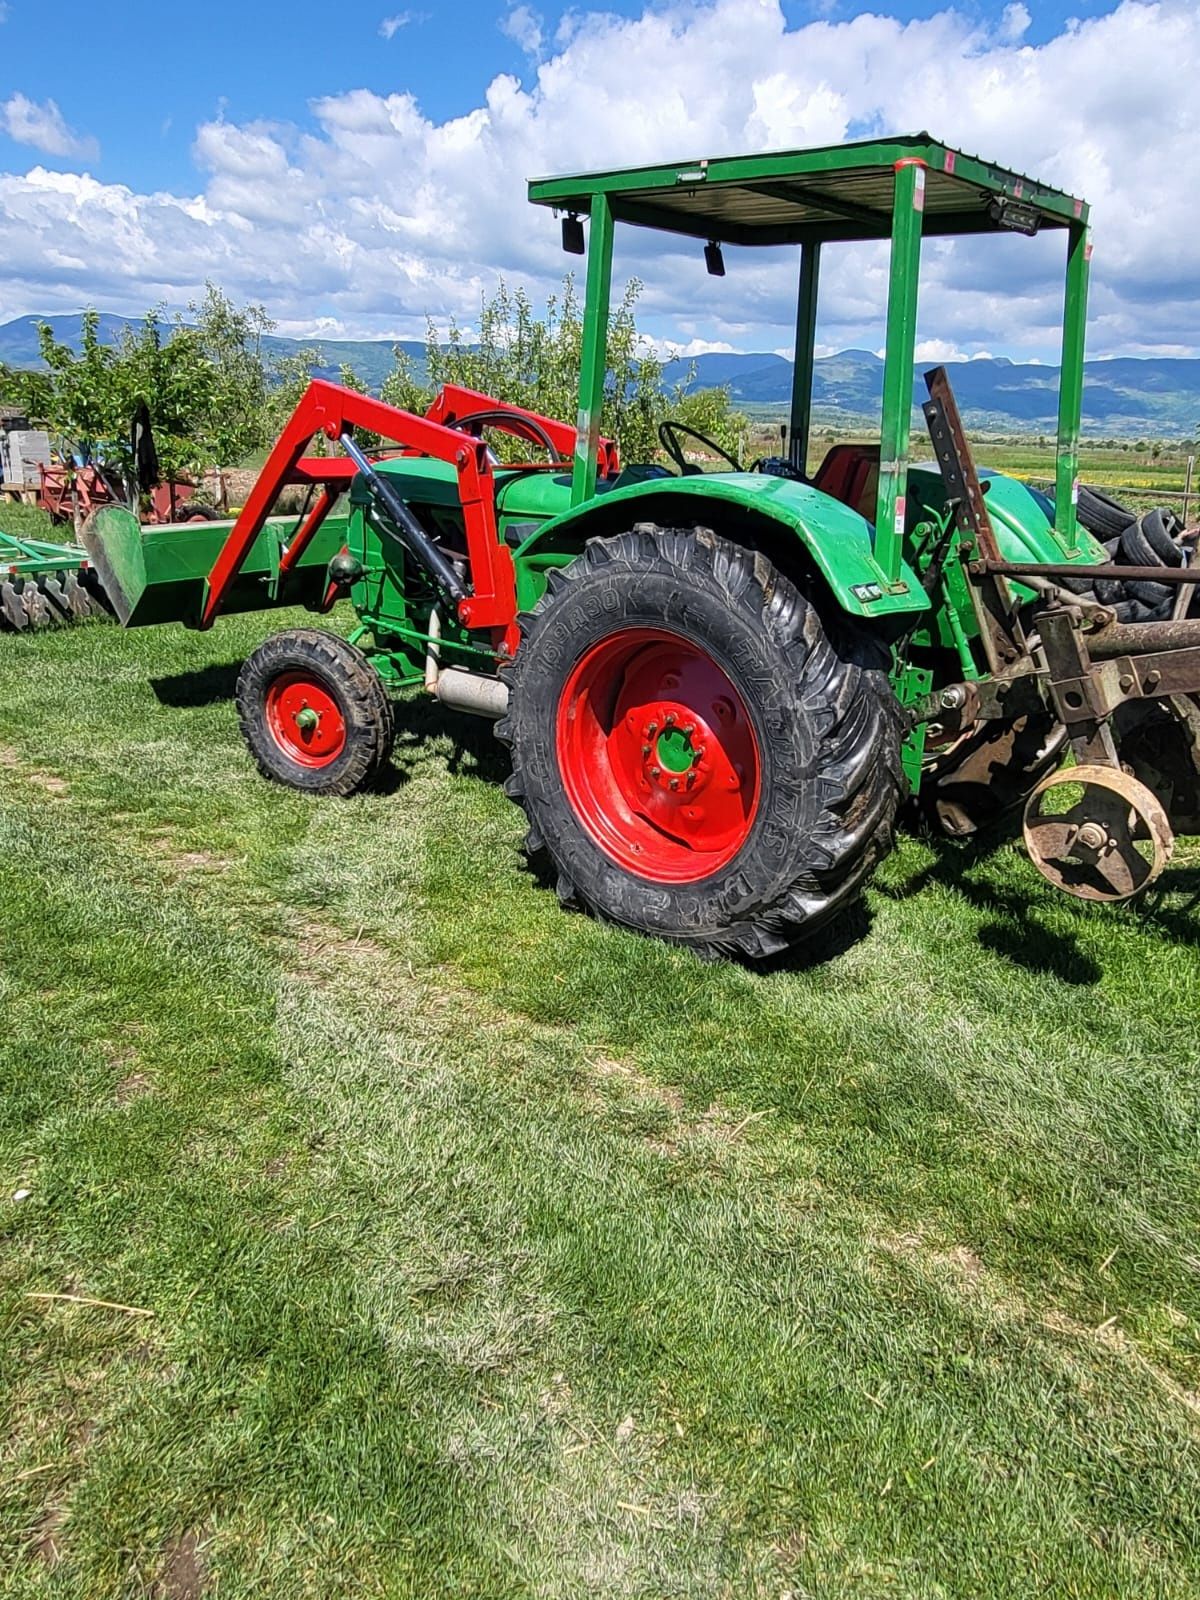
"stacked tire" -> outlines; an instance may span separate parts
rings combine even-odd
[[[1180,567],[1184,562],[1183,523],[1165,508],[1154,508],[1139,515],[1097,488],[1082,486],[1076,511],[1080,523],[1103,544],[1113,564],[1143,567]],[[1119,622],[1164,621],[1172,615],[1177,591],[1172,585],[1150,581],[1088,580],[1082,578],[1068,582],[1073,591],[1087,595],[1112,608]]]

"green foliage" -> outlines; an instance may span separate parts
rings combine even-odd
[[[578,379],[583,337],[583,311],[572,275],[565,277],[560,293],[550,295],[539,317],[526,291],[501,282],[495,294],[481,302],[478,335],[472,340],[454,320],[443,336],[431,321],[427,331],[427,386],[420,385],[408,357],[398,350],[396,368],[383,385],[383,399],[406,410],[424,410],[439,384],[454,383],[560,420],[574,420],[578,403]],[[727,389],[710,389],[688,393],[686,380],[667,393],[663,383],[664,361],[637,331],[635,311],[642,284],[633,278],[610,316],[607,351],[608,364],[601,432],[616,439],[626,462],[649,462],[658,456],[657,427],[669,417],[692,425],[738,456],[749,426],[743,416],[731,409]],[[528,446],[499,433],[492,442],[504,460],[527,456]]]
[[[50,324],[39,324],[40,351],[46,371],[22,372],[0,367],[0,390],[88,459],[98,454],[115,469],[126,473],[132,465],[129,429],[136,405],[144,400],[150,411],[163,476],[194,475],[206,467],[236,462],[265,441],[274,418],[278,388],[263,355],[262,337],[273,325],[260,305],[240,307],[211,283],[202,300],[166,324],[161,309],[152,309],[140,323],[126,327],[115,344],[100,340],[98,314],[92,309],[83,314],[79,352],[55,338]]]
[[[744,466],[749,465],[747,447],[750,434],[750,420],[746,414],[732,408],[727,388],[708,388],[688,390],[685,383],[680,383],[670,396],[666,414],[672,419],[693,428],[710,439],[730,456]]]
[[[273,325],[261,305],[239,306],[210,282],[202,300],[168,323],[157,308],[112,344],[101,341],[97,313],[84,314],[79,353],[56,339],[48,323],[38,328],[45,373],[0,368],[0,395],[19,405],[89,459],[96,453],[119,472],[130,468],[129,426],[137,402],[148,404],[162,470],[167,476],[194,475],[206,467],[235,465],[260,450],[280,433],[323,357],[317,345],[269,361],[262,341]],[[481,303],[478,334],[474,338],[453,321],[444,336],[429,323],[425,382],[399,348],[382,392],[386,402],[422,413],[439,385],[453,382],[557,419],[575,419],[584,315],[573,278],[568,275],[539,315],[525,290],[503,283]],[[689,390],[690,378],[665,391],[663,358],[638,333],[635,313],[642,286],[632,279],[611,314],[608,335],[608,371],[601,425],[629,462],[650,462],[658,457],[658,427],[668,416],[698,429],[739,460],[745,455],[748,419],[731,408],[727,389]],[[527,457],[529,445],[497,432],[491,441],[504,459]],[[365,387],[351,367],[341,367],[340,382],[362,393]]]

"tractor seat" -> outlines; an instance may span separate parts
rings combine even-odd
[[[839,444],[830,448],[812,480],[812,486],[859,513],[866,521],[874,523],[879,474],[880,449],[878,445],[860,444]]]

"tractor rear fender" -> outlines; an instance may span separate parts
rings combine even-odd
[[[618,534],[643,521],[671,527],[703,526],[744,547],[761,549],[784,571],[802,582],[816,572],[840,607],[854,616],[882,621],[928,610],[929,600],[912,568],[903,564],[896,584],[889,589],[886,576],[873,559],[874,527],[853,510],[808,485],[765,474],[725,473],[654,479],[602,492],[590,501],[542,524],[516,551],[520,605],[526,609],[540,597],[545,566],[561,564],[561,556],[580,552],[588,539]]]

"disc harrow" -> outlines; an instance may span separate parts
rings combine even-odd
[[[90,619],[112,619],[113,613],[99,579],[84,550],[77,546],[25,539],[0,532],[0,632],[32,632]]]

